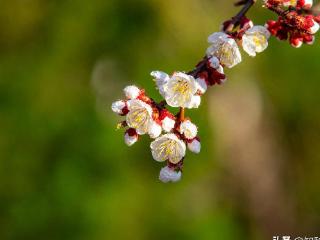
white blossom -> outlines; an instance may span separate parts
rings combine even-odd
[[[201,78],[197,78],[196,80],[197,90],[202,94],[204,94],[207,90],[208,87],[206,82],[205,79]]]
[[[133,100],[129,100],[127,103],[129,112],[126,116],[126,121],[129,127],[136,129],[137,133],[141,135],[148,133],[150,128],[153,123],[152,113],[153,113],[151,106],[140,100],[135,99]]]
[[[181,171],[176,172],[176,171],[172,169],[167,166],[163,168],[162,168],[159,175],[159,180],[160,180],[164,183],[172,182],[176,182],[180,180],[181,178]]]
[[[180,126],[179,132],[184,135],[187,139],[192,139],[196,137],[198,132],[197,128],[198,127],[189,120],[185,120],[187,121],[182,122]]]
[[[182,160],[185,155],[186,150],[186,146],[184,142],[178,138],[175,134],[170,133],[161,136],[155,140],[150,144],[151,152],[152,150],[152,155],[155,160],[160,162],[168,160],[172,163],[175,164]]]
[[[113,112],[115,112],[115,113],[120,115],[123,114],[123,109],[124,109],[126,105],[125,101],[121,100],[118,101],[114,102],[113,102],[111,107]]]
[[[160,93],[164,98],[165,96],[165,92],[164,87],[165,85],[169,80],[170,79],[169,75],[161,71],[153,71],[152,73],[151,71],[151,76],[154,77],[154,82],[155,80],[158,89]]]
[[[169,117],[165,117],[162,121],[162,127],[164,131],[169,132],[174,128],[175,124],[175,120],[173,120],[173,119]]]
[[[256,56],[256,53],[259,53],[265,50],[268,46],[268,40],[270,36],[270,33],[265,26],[253,26],[252,28],[248,29],[245,33],[242,38],[242,46],[245,52],[246,51],[252,57]]]
[[[128,86],[124,88],[124,92],[125,96],[129,99],[136,99],[140,94],[140,89],[137,87],[133,85],[132,86]]]
[[[201,145],[200,141],[196,138],[194,139],[190,142],[187,143],[188,148],[191,152],[196,153],[198,153],[196,154],[200,153],[201,149]]]
[[[194,104],[194,100],[193,98],[195,95],[197,91],[197,85],[195,79],[191,76],[181,72],[175,72],[171,77],[165,85],[164,83],[163,89],[165,94],[164,95],[166,101],[169,106],[174,107],[196,108],[198,106]]]
[[[227,66],[228,68],[232,68],[233,67],[242,61],[241,55],[239,49],[239,48],[235,40],[230,36],[222,32],[217,32],[215,33],[214,33],[208,37],[208,42],[212,44],[207,50],[207,55],[210,56],[214,56],[218,58],[220,62],[220,64]]]
[[[162,127],[158,124],[159,123],[153,122],[150,127],[148,132],[151,138],[155,138],[159,137],[162,131]]]

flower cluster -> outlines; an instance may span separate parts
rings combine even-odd
[[[267,21],[266,26],[272,35],[277,37],[280,40],[288,40],[292,46],[297,48],[301,47],[303,43],[308,44],[313,44],[315,39],[314,35],[319,29],[319,18],[308,13],[313,4],[313,0],[267,0],[264,5],[269,9],[275,12],[279,15],[278,19],[276,21],[272,20]]]
[[[154,140],[150,146],[153,158],[159,162],[167,162],[167,166],[160,171],[160,178],[163,182],[178,181],[181,177],[181,171],[187,147],[192,152],[199,153],[201,148],[200,140],[197,136],[198,130],[197,126],[188,119],[181,120],[166,109],[163,104],[159,104],[146,95],[145,91],[135,86],[128,86],[123,90],[126,98],[115,102],[111,105],[113,112],[121,116],[125,116],[126,120],[119,124],[119,127],[127,128],[124,139],[126,144],[130,146],[137,142],[140,136],[147,134]],[[170,86],[170,91],[166,90],[164,96],[170,106],[181,106],[191,108],[198,107],[200,103],[200,86],[196,80],[191,76],[183,73],[175,73],[170,77],[164,73],[160,72],[152,72],[151,74],[155,79],[161,92],[160,88],[166,89]],[[159,83],[163,80],[166,80],[162,83]]]
[[[148,135],[153,139],[150,145],[151,154],[156,161],[165,162],[166,166],[161,169],[159,179],[163,182],[176,182],[181,179],[184,160],[187,148],[194,153],[200,153],[201,147],[197,126],[185,114],[185,109],[199,108],[201,101],[201,96],[206,93],[209,86],[220,84],[226,82],[225,68],[232,68],[242,61],[241,48],[251,57],[255,57],[257,53],[263,52],[268,46],[268,40],[272,34],[282,40],[289,38],[292,45],[297,47],[304,43],[313,43],[314,35],[319,29],[318,21],[319,17],[304,14],[313,5],[311,0],[265,0],[265,7],[279,14],[279,21],[268,21],[266,26],[254,25],[252,21],[245,16],[246,11],[254,4],[254,0],[242,0],[238,3],[245,5],[237,16],[224,22],[220,32],[215,32],[208,37],[209,46],[203,59],[197,64],[195,69],[189,72],[175,72],[170,75],[161,71],[152,71],[151,75],[163,100],[159,104],[146,94],[144,90],[134,86],[129,86],[124,89],[125,99],[116,101],[112,105],[112,110],[119,115],[124,116],[125,120],[118,124],[119,128],[126,128],[125,135],[125,143],[130,146],[137,142],[141,135]],[[166,107],[180,108],[177,113],[170,112]]]

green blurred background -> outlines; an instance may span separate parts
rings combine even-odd
[[[225,239],[272,239],[273,235],[320,236],[320,152],[320,103],[319,39],[313,45],[294,50],[289,44],[272,39],[268,50],[253,59],[243,54],[243,63],[227,72],[229,80],[225,85],[211,88],[199,109],[186,112],[199,125],[203,148],[199,156],[188,152],[182,181],[176,184],[161,184],[157,177],[162,165],[152,160],[147,137],[132,147],[126,147],[123,141],[123,132],[115,130],[116,123],[122,119],[110,111],[111,102],[122,97],[122,88],[130,83],[140,86],[156,99],[160,98],[149,75],[152,70],[162,70],[170,73],[176,70],[190,70],[202,56],[207,46],[206,39],[209,34],[218,30],[221,22],[234,15],[239,10],[233,7],[233,1],[217,0],[90,0],[2,0],[0,11],[0,239],[49,239]],[[259,25],[275,15],[261,8],[261,0],[248,15]]]

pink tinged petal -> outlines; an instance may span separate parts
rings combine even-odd
[[[314,24],[309,30],[311,34],[315,34],[319,29],[319,24],[313,20],[312,20]]]
[[[290,42],[291,46],[295,48],[300,48],[302,46],[303,42],[303,40],[299,38],[295,39],[291,39]]]
[[[134,144],[138,141],[138,135],[134,129],[131,128],[127,130],[124,137],[125,142],[128,146],[132,146]]]

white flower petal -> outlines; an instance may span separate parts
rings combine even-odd
[[[270,33],[265,26],[255,26],[246,31],[242,38],[242,46],[245,52],[246,51],[252,57],[256,56],[256,53],[259,53],[265,50],[268,46],[268,40],[270,36]]]
[[[313,5],[313,0],[304,0],[304,6],[302,6],[306,9],[308,9],[312,7]]]
[[[161,136],[155,140],[150,144],[151,152],[152,150],[152,155],[155,160],[160,162],[168,160],[172,163],[175,164],[181,161],[185,155],[186,147],[185,143],[181,140],[174,134],[169,133]]]
[[[162,127],[164,131],[169,132],[174,128],[175,124],[175,120],[172,119],[168,117],[165,117],[162,121]]]
[[[192,152],[197,154],[200,153],[201,149],[201,145],[200,141],[196,140],[198,139],[193,139],[195,140],[192,140],[192,142],[188,142],[187,147],[188,145],[188,149]]]
[[[135,99],[133,100],[129,100],[127,103],[128,108],[129,112],[126,116],[126,121],[129,127],[136,129],[137,133],[141,135],[148,133],[152,123],[153,123],[152,113],[153,113],[151,106],[140,100]]]
[[[221,64],[226,66],[229,68],[231,68],[236,65],[242,61],[241,54],[239,50],[239,48],[235,40],[228,35],[224,33],[218,33],[220,32],[212,34],[213,35],[209,36],[208,41],[213,44],[207,49],[207,55],[210,56],[214,56],[218,58]]]
[[[198,108],[200,106],[201,102],[201,97],[197,95],[195,95],[191,98],[191,102],[190,100],[189,105],[184,106],[189,109],[196,108]]]
[[[210,58],[209,61],[211,67],[215,69],[216,69],[220,66],[220,62],[218,58],[214,56]]]
[[[111,107],[113,112],[114,112],[120,115],[123,114],[123,107],[124,109],[126,105],[125,101],[121,100],[115,102],[113,102]]]
[[[173,75],[165,86],[166,87],[165,98],[168,105],[172,107],[185,107],[189,106],[191,101],[192,101],[192,98],[197,91],[197,85],[195,79],[191,76],[181,72],[177,72],[173,74]]]
[[[224,74],[224,68],[220,65],[217,69],[217,70],[220,74]]]
[[[151,138],[155,138],[159,137],[162,131],[162,127],[158,124],[155,122],[153,122],[150,127],[149,130],[149,132],[148,132]]]
[[[166,81],[169,80],[170,77],[169,76],[167,73],[160,71],[152,71],[151,74],[151,76],[158,80]]]
[[[208,87],[206,82],[205,79],[201,78],[197,78],[196,81],[197,87],[197,91],[200,91],[201,94],[204,94],[207,90]]]
[[[196,137],[198,132],[197,128],[198,127],[189,120],[185,120],[187,121],[182,122],[180,126],[180,133],[184,135],[187,139],[192,139]]]
[[[319,24],[313,20],[312,20],[314,24],[309,30],[311,34],[316,34],[314,33],[318,32],[319,28]]]
[[[224,41],[229,38],[229,35],[225,34],[227,33],[221,32],[216,32],[212,34],[208,37],[208,42],[211,43],[215,43],[220,41]]]
[[[160,180],[164,183],[172,182],[176,182],[180,180],[181,178],[181,171],[176,172],[176,171],[172,169],[167,166],[163,168],[162,168],[159,175],[159,180]]]
[[[129,99],[136,99],[140,94],[140,89],[138,87],[131,85],[133,86],[128,86],[124,88],[124,92],[125,96]]]
[[[164,98],[165,96],[166,89],[165,87],[170,78],[169,75],[163,72],[159,71],[153,71],[152,73],[151,71],[151,76],[155,78],[154,79],[156,83],[158,89],[160,93]]]
[[[135,135],[131,136],[127,133],[126,132],[124,139],[125,137],[125,143],[129,146],[131,146],[138,141],[138,135]]]

